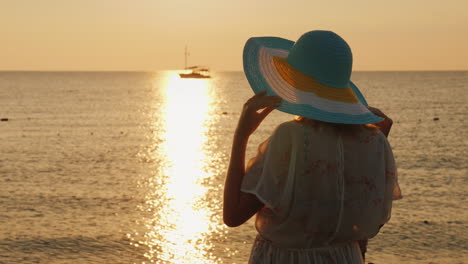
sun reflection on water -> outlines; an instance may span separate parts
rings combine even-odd
[[[145,257],[152,263],[217,263],[216,258],[209,253],[211,245],[207,237],[218,228],[218,223],[212,221],[213,213],[211,207],[206,204],[207,187],[203,185],[204,179],[210,176],[204,169],[207,158],[203,147],[207,142],[206,132],[207,128],[206,124],[209,119],[209,110],[214,101],[209,91],[210,87],[209,80],[189,79],[180,79],[177,74],[173,74],[167,80],[165,87],[165,100],[163,109],[159,118],[165,128],[161,128],[163,142],[157,147],[156,159],[160,159],[159,167],[153,178],[151,186],[152,191],[146,197],[146,209],[150,216],[145,224],[147,232],[144,236],[144,241],[139,242],[148,248]]]

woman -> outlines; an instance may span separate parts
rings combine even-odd
[[[244,70],[251,86],[256,94],[245,103],[234,137],[230,163],[225,184],[223,218],[228,226],[234,227],[242,224],[255,214],[258,234],[253,246],[249,263],[364,263],[358,241],[365,241],[378,233],[381,226],[389,220],[392,200],[401,198],[392,151],[383,132],[388,135],[392,121],[377,109],[369,107],[359,90],[350,80],[352,64],[351,50],[345,41],[335,33],[328,31],[312,31],[306,33],[296,42],[274,37],[250,38],[244,49]],[[275,109],[300,116],[294,120],[280,124],[269,138],[260,145],[257,156],[251,160],[245,169],[245,152],[249,136],[254,132],[265,117]],[[379,124],[382,132],[376,127],[367,124]]]

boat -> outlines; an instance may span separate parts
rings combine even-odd
[[[211,78],[211,76],[209,74],[209,70],[207,67],[201,66],[193,66],[187,67],[187,58],[189,54],[186,46],[185,48],[185,72],[181,73],[179,73],[179,76],[182,78]]]
[[[199,66],[194,66],[190,67],[187,67],[186,70],[190,71],[186,73],[179,73],[179,76],[182,78],[211,78],[211,76],[209,74],[209,70],[210,69]]]

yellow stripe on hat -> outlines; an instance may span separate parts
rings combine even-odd
[[[305,74],[291,67],[288,63],[286,59],[281,57],[273,56],[273,59],[276,69],[284,81],[286,81],[288,84],[297,89],[306,92],[311,92],[315,94],[320,97],[331,100],[349,103],[355,103],[359,102],[358,98],[355,95],[352,88],[337,88],[323,85],[318,82],[312,77]]]

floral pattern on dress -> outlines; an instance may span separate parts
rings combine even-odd
[[[293,122],[286,122],[278,127],[269,139],[260,145],[258,155],[248,163],[241,190],[255,195],[266,205],[258,212],[255,224],[262,239],[254,244],[252,258],[259,262],[250,263],[280,263],[281,256],[292,256],[303,257],[308,250],[302,250],[306,245],[323,246],[321,250],[310,252],[323,263],[361,263],[358,257],[362,255],[358,247],[341,252],[331,250],[335,241],[346,241],[351,242],[374,236],[382,224],[389,220],[393,198],[402,196],[397,181],[396,166],[390,146],[384,136],[379,131],[366,129],[356,136],[343,137],[342,142],[338,142],[335,130],[325,127],[317,129]],[[356,262],[348,262],[344,260],[353,255]],[[361,164],[366,164],[367,168],[363,170]],[[279,243],[282,247],[272,246]],[[287,248],[299,249],[291,251]]]

